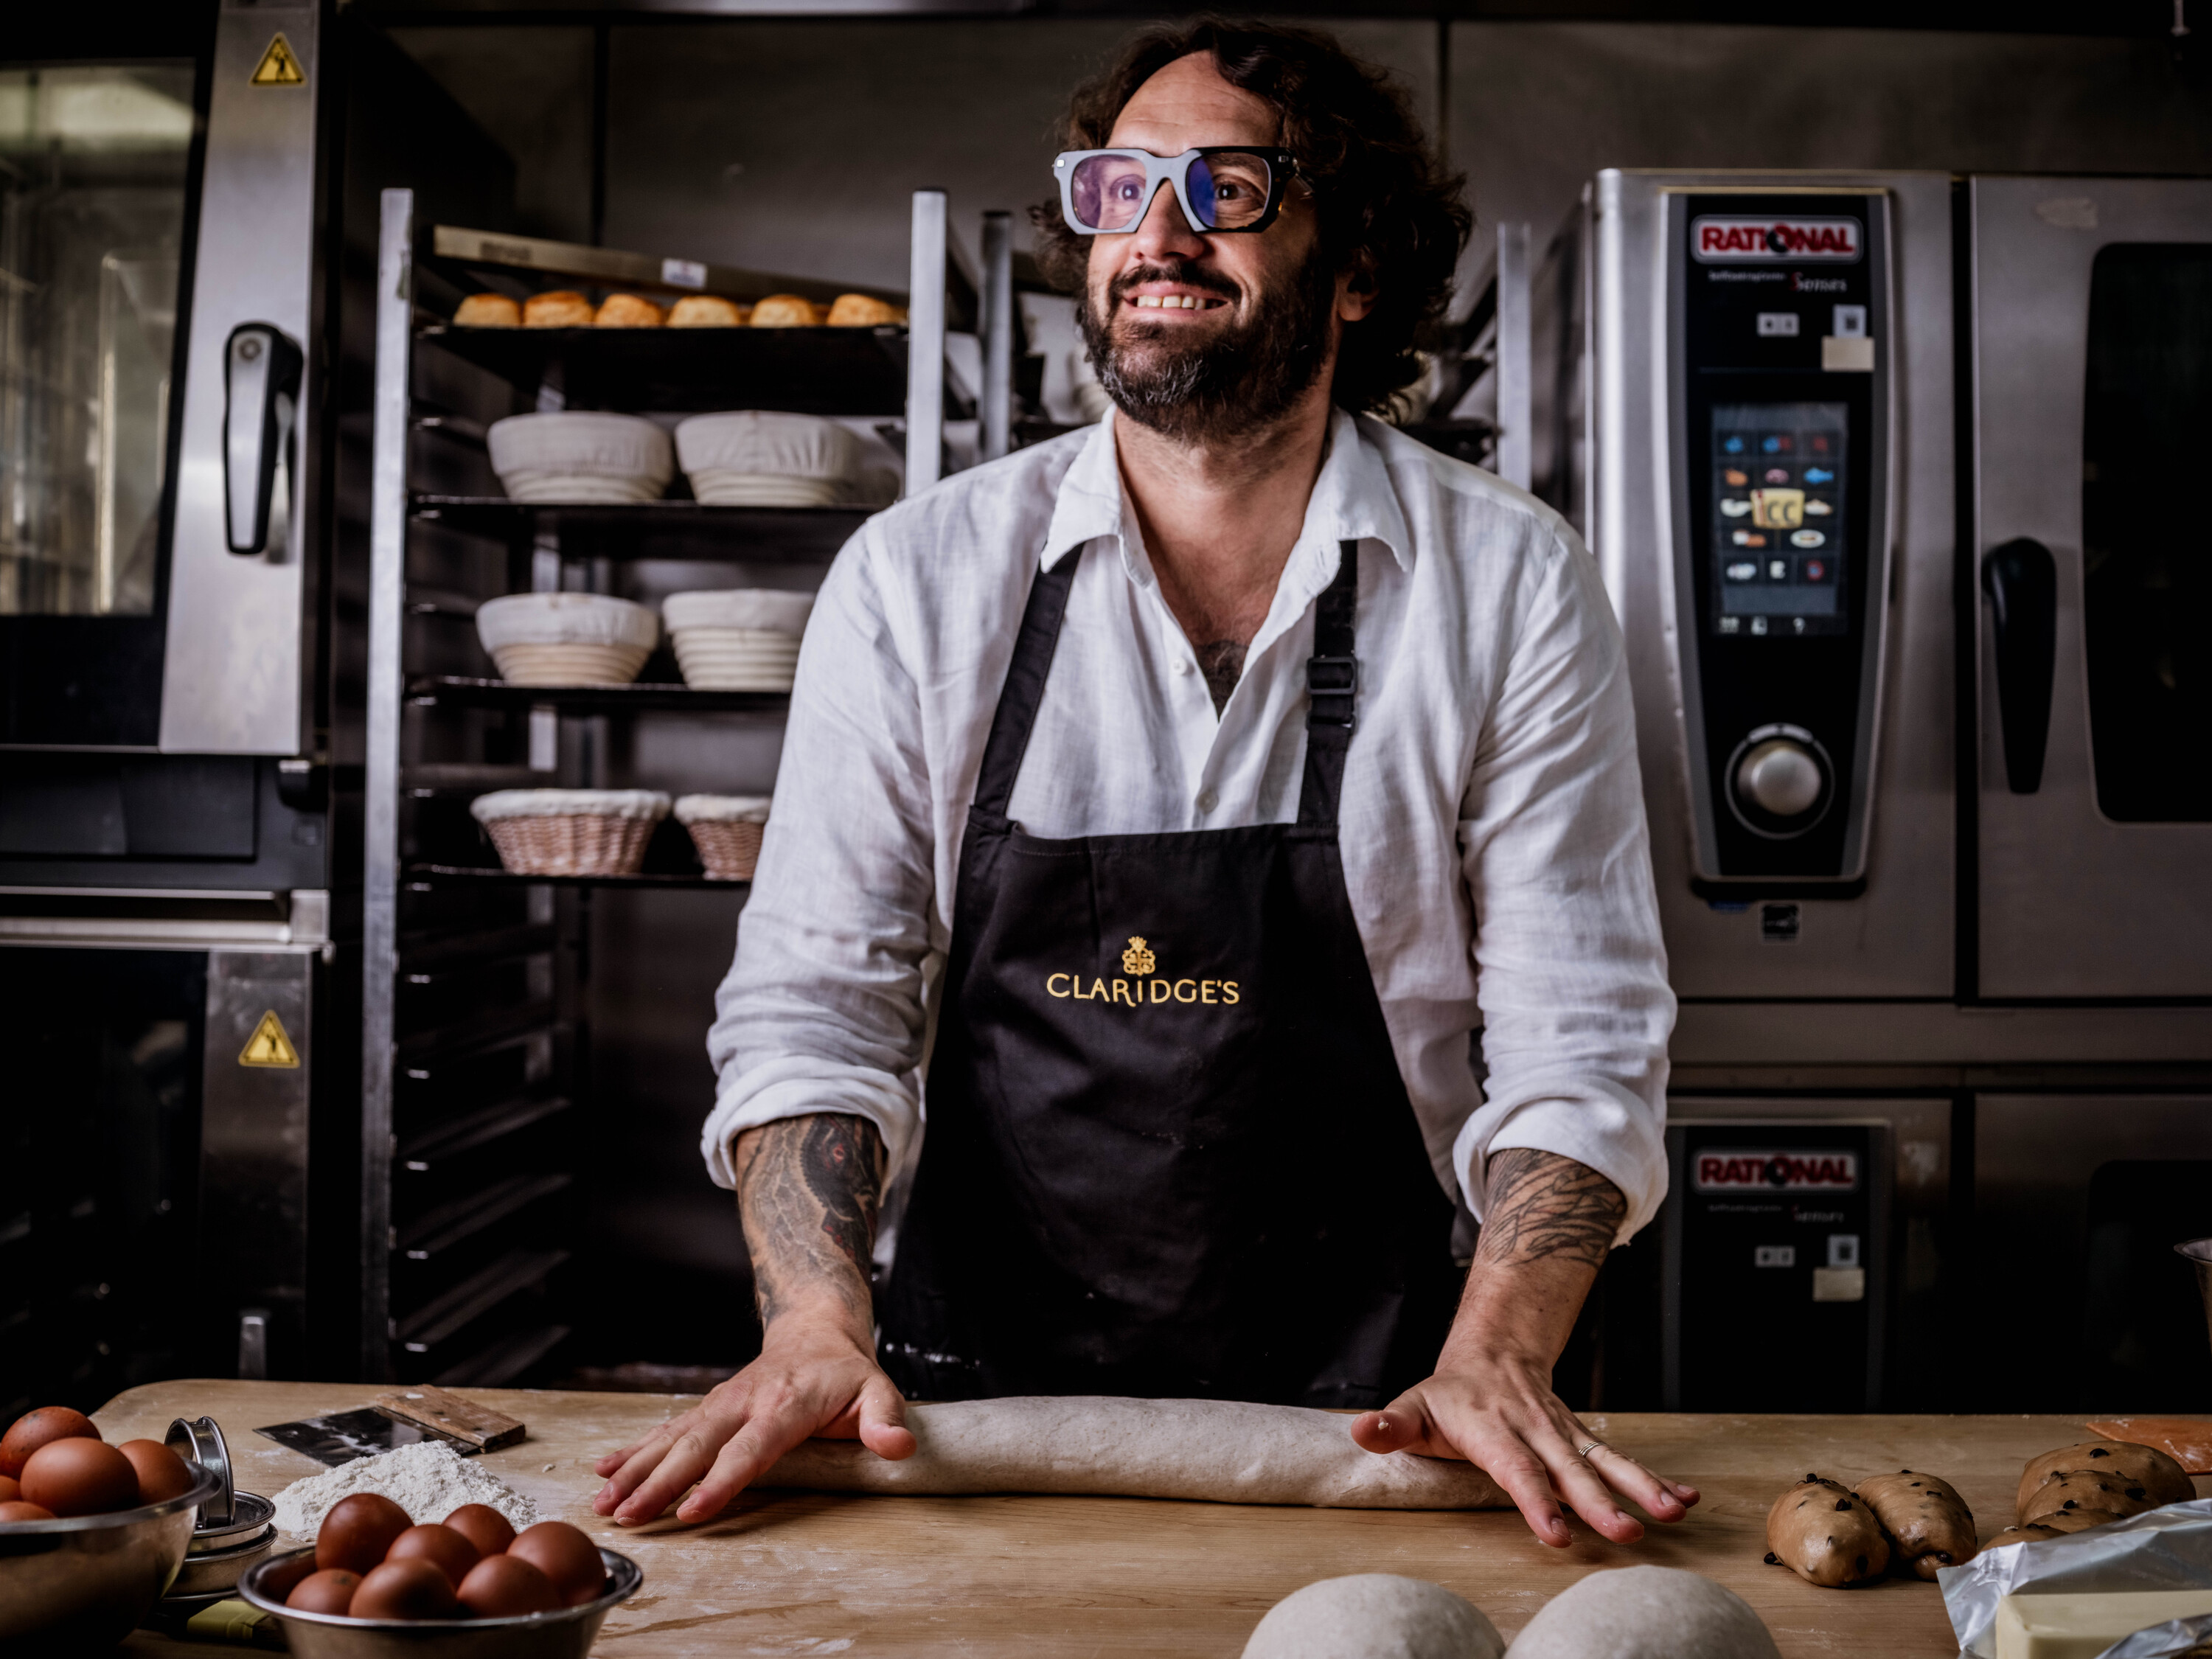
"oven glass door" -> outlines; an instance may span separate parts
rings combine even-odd
[[[2212,996],[2212,887],[2203,879],[2212,850],[2212,540],[2192,483],[2212,440],[2212,181],[1977,178],[1971,185],[1979,774],[1979,990],[1990,998]]]
[[[112,63],[7,64],[0,45],[0,743],[149,746],[156,741],[162,652],[167,524],[191,177],[197,133],[195,60],[190,58]]]

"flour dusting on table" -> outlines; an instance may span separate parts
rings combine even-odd
[[[542,1519],[536,1504],[442,1442],[424,1441],[372,1457],[356,1459],[294,1483],[276,1495],[275,1523],[283,1531],[302,1540],[312,1539],[329,1510],[343,1498],[359,1492],[378,1493],[394,1501],[418,1524],[441,1521],[454,1510],[468,1504],[484,1504],[500,1512],[519,1531]]]

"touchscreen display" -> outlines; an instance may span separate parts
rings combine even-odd
[[[1720,635],[1796,636],[1845,632],[1844,578],[1847,406],[1841,403],[1725,404],[1713,409],[1711,445],[1712,631]]]

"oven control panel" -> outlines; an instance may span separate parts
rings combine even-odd
[[[1863,876],[1883,615],[1890,347],[1887,198],[1881,191],[1686,191],[1669,198],[1670,356],[1674,556],[1686,732],[1701,882],[1714,884],[1851,883]]]

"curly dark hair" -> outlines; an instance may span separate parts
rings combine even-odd
[[[1430,149],[1408,100],[1382,70],[1353,57],[1330,35],[1318,31],[1206,15],[1145,28],[1127,41],[1115,63],[1074,92],[1064,130],[1065,149],[1103,149],[1122,110],[1145,81],[1170,63],[1196,52],[1210,52],[1225,81],[1273,104],[1281,114],[1280,144],[1296,154],[1301,175],[1313,188],[1322,249],[1338,271],[1358,270],[1374,283],[1376,301],[1366,318],[1346,329],[1331,386],[1332,400],[1352,410],[1379,410],[1423,373],[1414,349],[1417,337],[1444,312],[1459,257],[1473,227],[1461,174],[1447,173]],[[1091,240],[1067,228],[1057,196],[1030,209],[1040,269],[1061,289],[1082,295]]]

